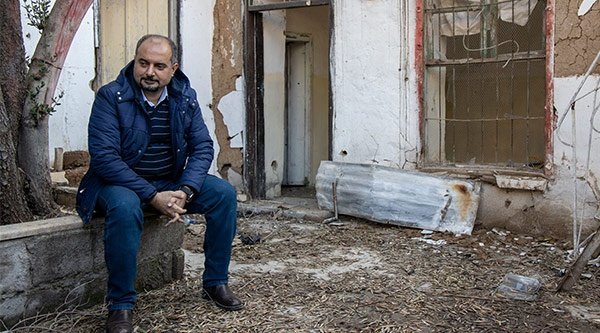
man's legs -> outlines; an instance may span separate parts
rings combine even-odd
[[[228,269],[232,251],[231,246],[236,232],[237,202],[235,189],[227,182],[212,175],[208,175],[205,180],[202,187],[199,192],[195,195],[194,200],[185,206],[189,213],[199,213],[204,214],[206,221],[206,228],[204,244],[205,262],[205,267],[203,275],[203,287],[210,287],[227,284],[228,280]]]
[[[204,297],[211,300],[219,307],[230,311],[239,310],[244,307],[243,303],[235,296],[228,286],[228,271],[231,255],[232,242],[236,233],[237,201],[235,189],[227,182],[209,174],[205,180],[202,187],[193,200],[185,206],[189,213],[203,213],[206,220],[206,229],[204,242],[205,266],[203,277],[203,289]]]
[[[97,207],[105,216],[104,234],[105,260],[108,272],[107,299],[109,311],[116,310],[132,310],[136,300],[135,282],[136,274],[136,261],[141,239],[143,227],[143,213],[139,197],[132,191],[124,187],[116,186],[106,186],[100,191],[97,203]]]

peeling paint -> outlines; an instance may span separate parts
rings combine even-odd
[[[242,76],[242,25],[241,21],[242,15],[242,2],[234,0],[217,0],[214,9],[214,29],[212,55],[212,108],[215,124],[215,135],[220,148],[217,158],[217,170],[223,179],[228,179],[229,168],[238,174],[242,174],[243,164],[242,146],[237,142],[232,144],[232,138],[241,138],[239,126],[232,133],[227,123],[222,108],[228,108],[233,102],[225,98],[231,93],[237,91],[236,80]],[[241,91],[238,95],[243,98]]]

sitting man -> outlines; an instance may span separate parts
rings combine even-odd
[[[160,213],[169,217],[171,222],[179,221],[184,213],[200,213],[206,216],[206,229],[204,245],[205,261],[203,276],[203,296],[225,310],[241,310],[244,304],[232,293],[227,284],[232,241],[236,233],[236,194],[234,188],[226,181],[207,174],[214,156],[213,143],[203,119],[195,91],[191,88],[189,80],[178,68],[176,45],[169,38],[158,35],[146,35],[138,41],[134,60],[122,69],[116,80],[100,88],[93,105],[88,128],[88,144],[91,161],[89,170],[81,181],[77,197],[77,210],[84,222],[89,222],[95,210],[105,216],[104,234],[105,260],[108,272],[107,293],[106,297],[108,309],[107,332],[132,332],[132,313],[136,300],[136,259],[141,240],[144,220],[143,209],[151,206]]]

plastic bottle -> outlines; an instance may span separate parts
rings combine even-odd
[[[509,273],[505,275],[505,276],[502,282],[497,288],[497,292],[503,296],[512,299],[530,301],[537,299],[537,293],[541,286],[541,283],[539,279],[535,277],[530,277]]]

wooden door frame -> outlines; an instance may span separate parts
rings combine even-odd
[[[246,193],[253,199],[264,199],[266,195],[265,151],[264,144],[265,131],[264,124],[264,53],[263,20],[262,12],[266,11],[329,5],[330,16],[329,43],[330,51],[332,46],[334,25],[333,16],[334,0],[291,1],[276,3],[257,5],[252,4],[252,0],[244,0],[244,71],[246,95],[246,121],[243,178]],[[332,111],[332,88],[331,84],[332,78],[329,74],[329,155],[331,160]]]

